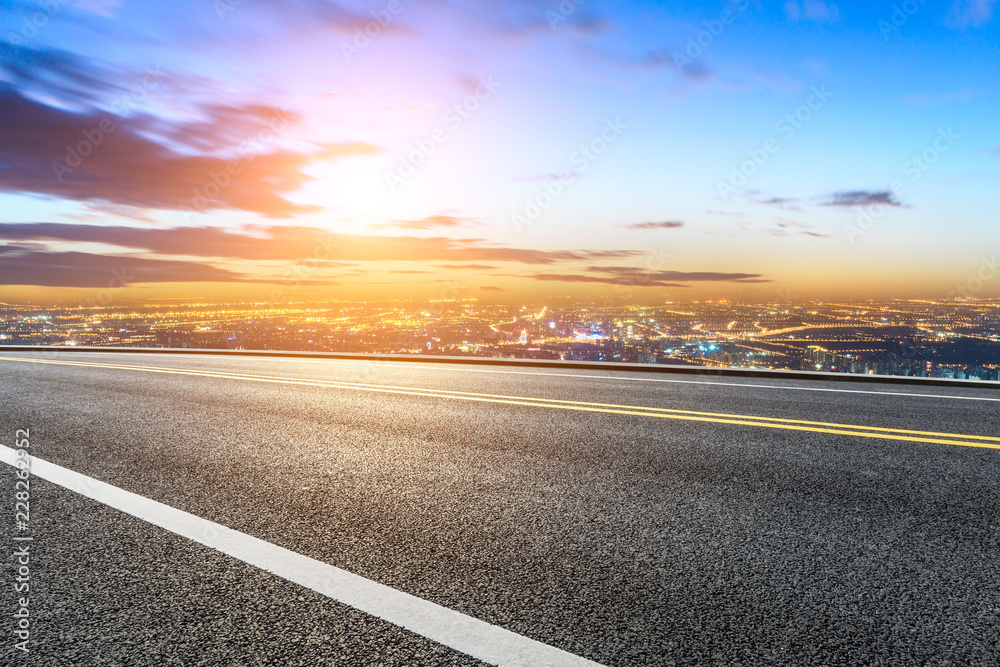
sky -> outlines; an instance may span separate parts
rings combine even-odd
[[[756,302],[1000,295],[998,210],[1000,163],[1000,9],[996,0],[650,2],[635,0],[170,0],[0,0],[0,303],[93,303],[95,293],[115,301],[258,302],[466,298],[489,302],[540,302],[557,299],[651,303],[709,298]]]

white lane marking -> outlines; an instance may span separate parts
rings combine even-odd
[[[789,386],[712,381],[702,381],[624,376],[525,371],[516,371],[470,368],[459,368],[442,363],[412,362],[410,364],[386,363],[376,360],[364,362],[334,359],[318,359],[251,357],[253,358],[239,358],[244,361],[253,360],[262,360],[286,362],[333,364],[357,366],[372,366],[378,368],[394,368],[412,370],[417,368],[453,372],[484,373],[565,377],[631,381],[724,386],[786,390],[914,397],[975,401],[1000,402],[1000,398],[885,391],[858,390]],[[196,355],[199,357],[232,360],[235,358],[224,355]],[[131,355],[149,358],[150,354],[135,355]],[[417,363],[423,364],[418,368]]]
[[[308,557],[147,498],[132,493],[35,457],[30,458],[31,474],[189,539],[359,610],[487,663],[504,667],[554,666],[559,667],[601,667],[598,663],[591,661]],[[14,467],[17,459],[15,450],[0,444],[0,461]]]

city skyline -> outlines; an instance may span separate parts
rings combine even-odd
[[[1000,144],[995,115],[1000,35],[994,0],[962,0],[940,4],[792,1],[767,5],[749,0],[706,3],[484,2],[477,0],[322,2],[129,3],[116,0],[65,0],[53,3],[11,2],[0,15],[0,302],[46,306],[85,303],[108,291],[115,305],[166,301],[255,302],[472,298],[491,303],[617,300],[640,304],[723,298],[744,303],[844,299],[995,297],[1000,295],[994,224]]]
[[[102,291],[92,303],[67,308],[0,305],[0,346],[39,345],[88,350],[96,347],[228,350],[274,350],[291,352],[414,355],[650,364],[923,377],[967,380],[1000,380],[1000,299],[904,300],[826,303],[774,303],[740,304],[727,301],[694,301],[641,306],[611,299],[599,305],[555,300],[546,304],[494,304],[472,298],[358,303],[345,302],[195,303],[177,302],[154,305],[110,305],[113,295]]]

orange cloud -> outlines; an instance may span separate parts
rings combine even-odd
[[[21,223],[0,226],[0,239],[12,241],[37,241],[54,240],[99,243],[160,254],[250,260],[306,260],[318,257],[344,261],[421,261],[466,263],[493,262],[514,262],[528,264],[548,264],[577,261],[590,262],[640,255],[640,251],[566,250],[546,250],[506,247],[480,239],[454,239],[439,237],[386,236],[333,234],[317,228],[290,226],[250,226],[242,230],[227,230],[215,227],[186,227],[164,228],[88,225],[57,223]]]

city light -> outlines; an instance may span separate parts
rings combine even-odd
[[[776,369],[989,380],[1000,380],[1000,300],[977,300],[810,303],[798,306],[702,301],[677,308],[674,304],[597,306],[587,303],[559,306],[485,304],[469,299],[414,302],[287,304],[221,304],[43,308],[7,305],[0,308],[0,343],[69,346],[248,349],[549,359]]]

